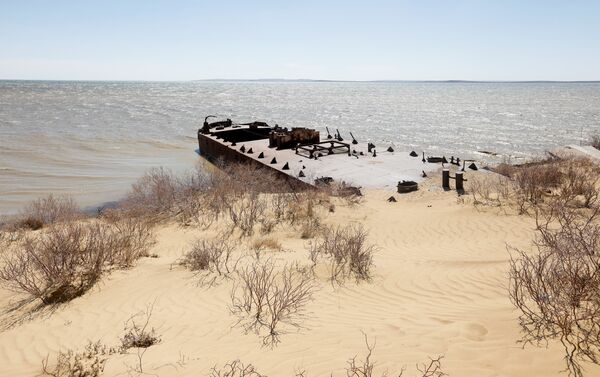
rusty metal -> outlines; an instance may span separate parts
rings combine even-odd
[[[402,180],[404,181],[399,182],[397,186],[397,192],[400,193],[407,193],[415,191],[419,190],[418,189],[418,183],[413,181],[408,181]]]
[[[349,155],[351,154],[350,147],[349,143],[338,142],[340,141],[329,140],[331,141],[324,141],[308,145],[297,146],[295,151],[297,155],[298,154],[312,159],[316,156],[321,157],[321,152],[327,151],[328,155],[334,154],[336,150],[343,150]]]

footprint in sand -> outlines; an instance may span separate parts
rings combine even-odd
[[[484,340],[485,336],[488,332],[487,328],[480,324],[476,323],[468,323],[463,326],[461,333],[465,338],[474,341],[480,341]]]

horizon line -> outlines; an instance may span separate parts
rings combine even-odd
[[[169,80],[119,79],[115,80],[107,79],[10,79],[0,78],[0,82],[114,82],[121,82],[156,83],[161,82],[165,83],[174,82],[180,83],[189,82],[308,82],[317,83],[321,82],[326,83],[600,83],[600,80],[470,80],[456,79],[434,80],[425,80],[387,79],[365,80],[319,79],[299,79],[277,78],[260,78],[238,79],[217,78],[203,79]]]

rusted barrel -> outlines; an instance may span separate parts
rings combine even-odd
[[[398,183],[397,190],[398,193],[407,193],[418,190],[418,183],[417,183],[413,181],[403,181]]]

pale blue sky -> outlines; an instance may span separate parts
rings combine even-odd
[[[0,79],[151,80],[186,80],[220,78],[234,79],[257,78],[301,78],[347,80],[452,80],[600,80],[600,1],[450,1],[264,1],[125,1],[0,0]]]

